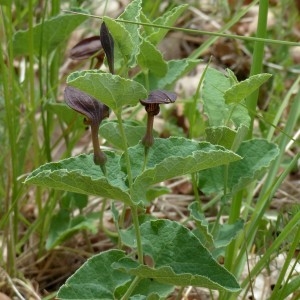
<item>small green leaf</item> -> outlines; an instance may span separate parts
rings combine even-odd
[[[216,127],[225,125],[227,126],[229,121],[231,121],[238,127],[242,125],[249,127],[250,121],[250,117],[247,108],[242,105],[230,104],[225,104],[224,94],[231,86],[233,80],[231,77],[229,78],[224,74],[212,68],[208,68],[206,72],[205,77],[203,84],[202,92],[204,104],[204,109],[205,113],[208,117],[210,126],[216,126]]]
[[[97,233],[98,227],[96,221],[99,220],[99,215],[96,213],[85,216],[80,215],[71,219],[69,211],[62,210],[52,217],[51,222],[49,233],[46,243],[46,248],[47,250],[51,249],[60,244],[75,233],[81,230],[88,230],[94,233]]]
[[[266,73],[262,73],[264,74],[260,74],[254,75],[245,80],[234,85],[227,90],[225,92],[224,97],[225,101],[227,104],[234,103],[238,103],[254,92],[256,90],[272,76],[273,75]]]
[[[156,25],[169,26],[173,26],[176,21],[182,13],[186,10],[188,6],[187,4],[182,4],[184,5],[178,5],[176,6],[172,9],[168,11],[158,18],[153,22]],[[162,40],[167,33],[168,33],[169,29],[161,28],[155,28],[154,32],[148,37],[149,41],[156,45],[157,44]]]
[[[244,224],[244,222],[241,218],[234,223],[232,224],[225,224],[218,226],[219,230],[215,233],[214,244],[216,248],[224,247],[228,245],[237,235],[243,228]]]
[[[72,86],[73,86],[97,99],[109,107],[116,112],[120,110],[124,105],[135,105],[138,103],[139,99],[143,99],[147,97],[147,92],[145,88],[140,84],[135,81],[129,79],[125,79],[117,75],[113,75],[109,73],[105,73],[92,71],[73,72],[67,79],[67,83]]]
[[[137,64],[136,63],[137,56],[140,51],[140,43],[139,26],[138,24],[124,23],[122,24],[129,33],[133,43],[133,47],[131,48],[131,52],[130,59],[128,63],[128,66],[133,67]],[[140,22],[140,16],[142,8],[141,5],[142,0],[132,0],[126,7],[124,11],[124,12],[117,18],[121,20],[125,20],[133,22]]]
[[[128,188],[125,184],[125,174],[120,169],[119,160],[119,156],[111,152],[106,152],[108,159],[106,165],[107,173],[107,177],[104,176],[100,167],[94,164],[92,155],[81,155],[56,162],[45,164],[34,171],[26,178],[25,183],[35,184],[40,186],[73,192],[91,195],[96,195],[108,198],[119,200],[129,204],[131,203],[128,193]]]
[[[37,25],[33,27],[33,49],[35,55],[39,55],[40,51],[43,55],[47,55],[58,47],[59,44],[68,38],[75,28],[85,21],[88,17],[87,16],[70,14],[64,14],[56,16]],[[13,47],[15,55],[29,55],[31,52],[31,46],[29,42],[30,40],[29,36],[30,34],[29,30],[25,30],[16,32],[13,37]]]
[[[106,121],[108,122],[103,122],[103,123],[100,128],[100,135],[113,145],[118,148],[124,150],[124,147],[122,139],[119,128],[118,122],[116,121]],[[129,147],[136,145],[141,139],[145,133],[146,129],[145,125],[140,123],[141,122],[133,121],[128,121],[124,120],[123,125],[126,137],[127,143]]]
[[[158,197],[167,194],[168,194],[172,191],[167,187],[161,186],[154,186],[156,187],[151,187],[147,189],[146,195],[147,201],[150,202],[152,201]]]
[[[125,284],[131,280],[131,276],[111,267],[112,264],[125,256],[125,252],[118,250],[108,250],[92,257],[75,272],[58,291],[58,298],[62,300],[108,300],[115,299],[114,293],[117,288]]]
[[[161,78],[157,76],[150,70],[148,75],[148,79],[146,79],[145,74],[141,73],[134,79],[145,86],[147,86],[147,81],[149,84],[149,90],[158,90],[171,89],[173,84],[181,77],[185,74],[192,70],[201,60],[184,59],[186,60],[171,60],[167,62],[168,70],[165,76]]]
[[[156,76],[161,77],[165,76],[167,72],[168,68],[167,64],[164,60],[162,55],[160,51],[156,49],[154,45],[152,44],[147,40],[143,39],[140,48],[140,52],[138,56],[138,62],[142,69],[149,70]]]
[[[243,159],[237,162],[233,162],[229,165],[228,174],[227,189],[233,193],[234,193],[243,188],[253,181],[260,178],[270,166],[272,161],[275,160],[279,153],[278,146],[265,140],[259,139],[253,139],[242,142],[237,152]],[[221,166],[213,169],[204,170],[199,173],[199,187],[204,193],[208,194],[222,191],[224,186],[224,170]]]
[[[238,160],[240,157],[234,153],[220,146],[216,146],[205,142],[200,143],[183,138],[172,137],[168,139],[155,139],[154,145],[148,151],[148,158],[146,169],[142,172],[144,157],[144,147],[140,144],[134,147],[128,149],[131,161],[133,177],[136,177],[133,186],[133,198],[135,202],[146,201],[145,196],[145,190],[152,185],[174,177],[192,173],[203,169],[210,168],[219,165],[226,164],[232,161]]]
[[[205,287],[210,289],[225,290],[233,292],[238,292],[240,288],[234,276],[214,260],[209,252],[200,242],[193,233],[190,232],[187,228],[176,222],[168,220],[157,220],[144,223],[140,226],[144,253],[152,257],[154,264],[154,268],[144,265],[140,265],[135,261],[129,258],[122,258],[112,266],[132,275],[144,278],[152,278],[162,283],[180,286],[198,286]]]

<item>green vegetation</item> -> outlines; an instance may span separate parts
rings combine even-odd
[[[189,15],[201,9],[200,4],[180,5],[178,1],[131,0],[116,17],[107,11],[112,3],[101,1],[102,15],[96,16],[89,1],[52,1],[39,4],[32,0],[26,5],[8,0],[0,1],[1,12],[0,29],[2,38],[0,50],[0,141],[2,146],[0,188],[0,292],[19,299],[169,299],[182,299],[190,286],[197,293],[205,289],[212,299],[247,299],[248,295],[255,296],[255,279],[270,268],[281,254],[286,258],[266,299],[298,299],[300,278],[296,270],[299,265],[300,213],[298,202],[274,208],[273,202],[282,187],[298,171],[300,98],[298,70],[286,56],[290,48],[298,44],[291,31],[298,16],[293,2],[268,5],[268,1],[256,1],[244,7],[241,2],[223,1],[209,12],[223,24],[216,32],[187,28]],[[176,58],[168,59],[169,53],[161,46],[173,33],[194,41],[199,37],[208,37],[198,44]],[[250,36],[235,34],[234,29],[252,8],[257,8],[257,30]],[[204,66],[191,95],[185,93],[189,88],[186,80],[180,93],[176,84],[184,78],[190,79],[200,65]],[[182,206],[175,188],[181,181],[191,189]],[[287,32],[276,24],[268,28],[271,16],[281,18]],[[245,52],[253,60],[243,70]],[[80,41],[78,28],[91,38]],[[162,210],[168,198],[175,198],[167,210]],[[227,12],[220,19],[219,11]],[[68,56],[71,47],[73,61]],[[227,63],[232,54],[234,62]],[[276,218],[268,217],[271,211]]]

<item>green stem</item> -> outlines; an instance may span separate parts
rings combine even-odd
[[[138,211],[137,206],[133,205],[132,204],[131,209],[132,215],[134,228],[135,228],[136,239],[138,258],[138,262],[141,264],[143,264],[143,253],[142,246],[140,229],[138,217]],[[126,300],[129,299],[130,296],[134,289],[138,284],[142,278],[138,276],[136,276],[130,285],[126,292],[122,298],[122,300]]]
[[[263,39],[267,36],[267,28],[268,6],[268,0],[260,0],[259,3],[259,12],[258,19],[257,30],[256,37]],[[256,41],[254,47],[252,62],[251,67],[250,76],[255,75],[261,73],[263,65],[264,53],[264,47],[265,43],[261,41]],[[259,89],[252,93],[249,97],[246,98],[246,105],[249,111],[256,111],[257,102],[258,98],[259,90]],[[252,137],[253,126],[254,120],[254,115],[251,115],[251,120],[250,127],[248,133],[248,138]]]
[[[120,109],[120,111],[116,113],[117,118],[119,126],[120,133],[123,141],[124,154],[126,162],[128,181],[130,193],[131,196],[132,194],[132,186],[133,182],[131,168],[130,159],[128,151],[128,148],[127,141],[122,120],[122,112]],[[138,210],[136,205],[133,204],[130,206],[133,220],[133,225],[135,230],[136,242],[137,246],[138,262],[143,265],[143,254],[141,236],[140,227],[138,217]],[[130,299],[129,298],[130,296],[135,287],[136,287],[141,279],[141,278],[137,276],[132,282],[131,284],[122,298],[122,300]],[[124,206],[123,212],[124,212],[126,208]]]
[[[120,112],[116,112],[119,128],[123,143],[124,154],[126,163],[127,172],[129,188],[131,191],[132,184],[133,182],[131,169],[130,158],[128,152],[128,146],[124,128],[122,120],[122,111],[118,111]]]
[[[243,191],[241,191],[236,194],[232,200],[232,206],[230,210],[230,213],[228,223],[232,224],[239,218],[240,214],[241,207],[242,205]],[[236,240],[233,240],[229,245],[226,250],[225,255],[225,268],[231,271],[236,255],[238,249],[236,249]]]
[[[129,299],[130,296],[135,288],[139,283],[141,279],[140,277],[135,277],[131,284],[124,295],[121,299],[121,300],[125,300]]]
[[[107,229],[104,225],[104,212],[106,207],[107,199],[103,199],[101,208],[100,212],[99,221],[100,226],[99,226],[102,231],[109,237],[117,238],[119,233],[111,231]]]
[[[142,245],[140,228],[139,224],[138,215],[138,211],[137,206],[131,206],[132,215],[134,228],[135,228],[136,237],[137,249],[138,256],[138,260],[140,264],[143,264],[143,254]]]

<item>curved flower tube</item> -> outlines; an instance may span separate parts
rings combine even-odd
[[[177,94],[162,90],[155,90],[151,92],[150,93],[147,99],[141,100],[140,99],[140,103],[144,106],[147,113],[147,126],[146,133],[142,140],[143,145],[147,148],[151,147],[152,146],[154,142],[153,133],[153,128],[154,116],[156,115],[160,112],[160,108],[159,105],[161,104],[165,104],[174,103],[177,97]]]
[[[104,104],[94,98],[83,92],[73,87],[67,86],[64,92],[65,99],[68,106],[77,112],[85,116],[84,123],[90,126],[91,130],[92,140],[94,152],[94,163],[101,166],[101,167],[105,165],[107,159],[105,155],[101,150],[99,143],[98,133],[100,125],[103,119],[109,117],[109,108]]]

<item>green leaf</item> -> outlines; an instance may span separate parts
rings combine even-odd
[[[155,280],[151,278],[142,278],[144,279],[140,280],[138,285],[133,291],[129,299],[139,300],[141,299],[145,300],[152,299],[166,299],[167,296],[174,290],[174,286],[160,283]],[[125,293],[129,287],[130,283],[128,283],[116,289],[115,294],[114,293],[115,298],[113,299],[122,299],[122,297]]]
[[[259,139],[253,139],[242,142],[237,152],[243,159],[239,161],[229,164],[228,173],[227,189],[234,193],[243,188],[253,181],[260,178],[266,171],[279,154],[278,146],[265,140]],[[208,194],[222,191],[224,186],[224,170],[221,166],[216,168],[202,171],[199,174],[199,187],[204,193]]]
[[[250,126],[251,119],[248,112],[248,111],[245,105],[242,103],[238,105],[234,104],[229,104],[229,109],[231,113],[230,116],[232,121],[236,126],[237,127],[244,126],[249,128]]]
[[[209,127],[205,129],[206,135],[206,141],[207,141],[213,144],[220,145],[224,147],[233,151],[236,151],[245,137],[248,131],[248,127],[242,125],[237,129],[239,130],[234,130],[230,128],[225,126],[213,127]]]
[[[167,194],[168,194],[172,191],[167,187],[161,186],[154,186],[156,187],[151,187],[147,189],[146,195],[147,201],[150,202],[152,201],[158,197]]]
[[[64,300],[70,299],[75,300],[81,300],[85,299],[90,300],[117,299],[121,299],[129,287],[130,283],[132,277],[116,269],[112,268],[112,264],[125,256],[124,252],[119,250],[110,250],[94,256],[93,256],[72,275],[60,289],[58,293],[58,298]],[[174,289],[174,286],[160,283],[150,278],[145,278],[140,281],[138,285],[134,290],[130,299],[159,299],[167,297]]]
[[[173,285],[165,284],[161,283],[157,281],[152,278],[143,278],[139,283],[135,290],[133,291],[133,295],[137,295],[135,296],[130,297],[130,299],[139,299],[138,296],[139,295],[146,297],[142,299],[145,299],[149,300],[154,299],[166,299],[167,297],[175,288]]]
[[[81,266],[66,282],[59,290],[57,297],[62,300],[108,300],[115,299],[114,292],[118,287],[123,285],[131,280],[131,276],[110,267],[112,264],[125,256],[125,252],[118,250],[108,250],[110,251],[103,252],[88,259],[86,263]]]
[[[146,38],[156,31],[156,28],[152,26],[145,26],[143,27],[143,31],[142,33],[144,38]],[[151,20],[144,14],[143,9],[140,16],[141,20],[142,23],[147,23],[151,24]],[[145,4],[145,1],[142,3],[144,7]],[[152,3],[149,2],[149,3],[151,6],[152,8]]]
[[[134,202],[146,201],[145,196],[145,192],[149,186],[174,177],[192,173],[204,169],[228,163],[239,159],[240,157],[234,153],[220,146],[217,146],[204,142],[199,143],[194,141],[183,138],[173,137],[168,139],[155,139],[154,145],[149,149],[146,169],[142,172],[144,157],[144,148],[141,143],[128,149],[132,168],[132,173],[133,177],[136,177],[132,189]],[[124,157],[121,158],[124,162]]]
[[[210,249],[212,249],[214,245],[214,240],[213,236],[210,232],[209,228],[209,224],[204,215],[200,210],[200,205],[198,202],[194,202],[190,204],[188,208],[190,212],[190,215],[193,220],[195,220],[197,228],[194,232],[194,233],[197,237],[202,243],[205,246]]]
[[[216,248],[224,247],[228,245],[237,235],[243,228],[244,224],[244,222],[241,218],[234,223],[232,224],[223,224],[218,227],[219,229],[215,234],[214,243]]]
[[[218,127],[209,127],[205,129],[206,137],[206,141],[216,145],[220,145],[228,149],[231,149],[232,145],[233,145],[236,134],[236,131],[228,127],[224,126],[220,126]]]
[[[169,26],[173,26],[176,21],[180,16],[186,10],[188,6],[187,4],[182,4],[184,5],[179,5],[168,11],[158,18],[153,22],[156,25]],[[167,33],[168,33],[169,29],[161,28],[155,28],[153,33],[148,37],[149,41],[156,45],[157,44],[164,38]]]
[[[238,292],[240,288],[234,276],[214,260],[209,252],[193,234],[187,228],[176,222],[168,220],[156,220],[143,223],[140,228],[142,237],[142,245],[145,254],[152,257],[154,264],[154,268],[144,265],[140,265],[135,261],[129,258],[122,258],[112,266],[132,275],[144,278],[152,278],[162,283],[180,286],[196,286],[205,287],[210,289],[225,290],[233,292]]]
[[[155,48],[155,46],[147,40],[143,39],[140,48],[140,52],[138,56],[138,62],[142,69],[146,70],[146,71],[150,70],[155,76],[161,77],[165,76],[168,70],[168,66],[159,50]]]
[[[141,73],[134,79],[139,82],[145,86],[147,86],[147,81],[149,84],[149,90],[166,89],[171,89],[173,84],[181,77],[185,74],[192,70],[201,60],[193,60],[188,58],[184,60],[171,60],[167,62],[168,70],[165,76],[161,78],[157,76],[150,70],[148,75],[148,79],[146,79],[145,74]]]
[[[147,97],[147,92],[145,88],[140,84],[135,81],[129,79],[125,79],[117,75],[113,75],[109,73],[105,73],[92,71],[73,72],[67,79],[67,83],[72,86],[88,94],[97,99],[108,106],[114,111],[118,111],[125,105],[135,105],[138,103],[139,99],[143,99]]]
[[[118,148],[124,150],[124,147],[122,139],[119,128],[118,122],[116,121],[106,121],[108,122],[103,122],[103,123],[100,128],[100,135],[113,145]],[[130,147],[136,145],[142,138],[145,133],[146,129],[145,125],[140,123],[141,122],[133,121],[128,121],[124,120],[123,125],[127,141],[128,146]]]
[[[119,156],[111,152],[106,151],[106,154],[108,158],[106,165],[107,173],[107,177],[104,176],[100,167],[94,164],[93,159],[93,155],[81,155],[56,162],[45,164],[34,171],[26,178],[25,183],[35,184],[40,186],[73,192],[91,195],[95,195],[122,201],[128,204],[132,203],[128,194],[128,188],[125,184],[125,174],[120,169],[119,160]]]
[[[224,74],[212,68],[208,68],[206,72],[203,84],[202,93],[204,104],[204,111],[209,119],[209,123],[211,127],[216,126],[216,127],[225,125],[227,126],[230,120],[238,127],[242,125],[249,127],[250,121],[250,117],[247,108],[242,105],[230,104],[225,103],[224,95],[226,91],[230,88],[233,81],[231,77],[229,78]]]
[[[133,41],[129,32],[124,26],[125,25],[113,19],[105,16],[103,19],[113,38],[114,42],[115,48],[117,48],[121,54],[123,58],[126,63],[127,64],[131,57],[132,50],[135,46]],[[117,54],[116,57],[117,59]]]
[[[223,126],[226,116],[228,113],[228,108],[225,103],[224,98],[224,94],[225,90],[229,89],[230,87],[229,79],[222,73],[214,69],[209,67],[207,69],[203,83],[202,93],[204,104],[204,112],[208,117],[210,126]]]
[[[262,73],[264,74],[260,74],[254,75],[245,80],[234,85],[227,90],[224,95],[225,102],[228,104],[233,103],[238,103],[247,97],[251,94],[256,90],[272,76],[273,75],[266,73]]]
[[[133,47],[131,49],[131,54],[128,66],[132,67],[136,65],[136,62],[137,56],[140,51],[140,44],[139,25],[135,24],[127,23],[122,24],[129,33],[133,43]],[[142,7],[141,6],[141,0],[132,0],[126,7],[124,11],[118,18],[118,19],[125,20],[133,22],[140,22],[140,16]]]
[[[96,222],[99,218],[99,215],[96,213],[85,216],[80,215],[76,217],[72,218],[70,216],[70,212],[63,209],[56,214],[52,217],[51,222],[49,233],[46,243],[46,249],[49,250],[60,244],[71,236],[75,233],[81,230],[88,230],[94,233],[96,233],[98,229]]]
[[[39,55],[42,48],[42,55],[47,55],[58,47],[59,44],[69,38],[74,29],[82,23],[88,18],[87,16],[70,14],[64,14],[56,16],[37,25],[33,27],[33,49],[35,55]],[[13,37],[13,51],[16,56],[21,55],[29,55],[31,52],[30,38],[30,34],[29,30],[25,30],[16,32]]]

